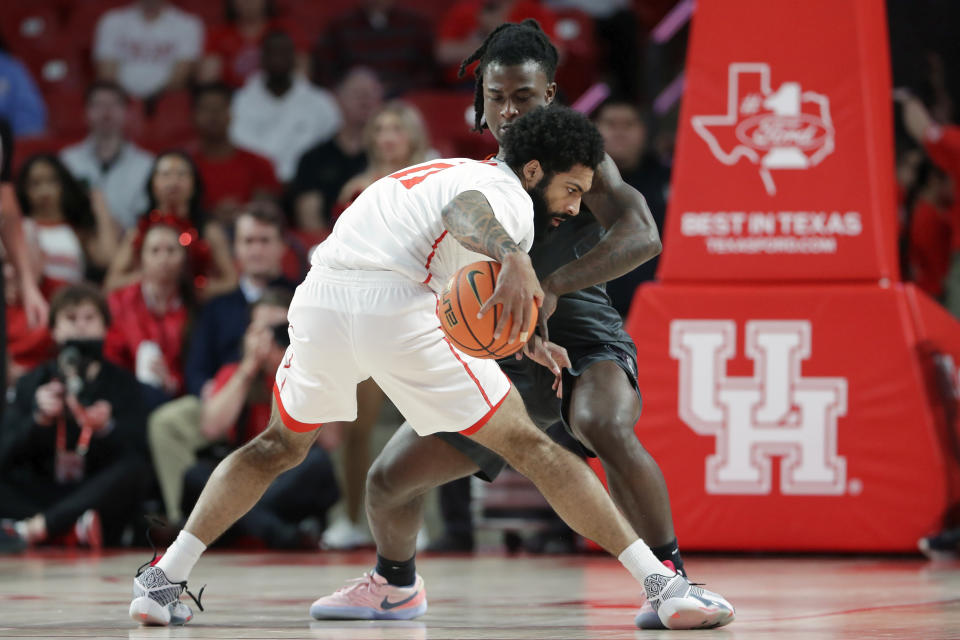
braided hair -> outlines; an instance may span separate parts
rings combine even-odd
[[[484,110],[483,101],[483,75],[488,65],[492,62],[510,66],[533,60],[546,74],[548,82],[553,82],[558,62],[558,51],[535,19],[527,19],[519,23],[503,23],[491,32],[478,49],[461,63],[457,77],[463,77],[468,67],[476,61],[480,62],[475,72],[475,131],[481,131],[487,126],[483,121]]]

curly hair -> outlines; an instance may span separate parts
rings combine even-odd
[[[508,66],[518,65],[528,61],[534,61],[545,74],[548,82],[553,82],[558,64],[558,51],[536,20],[527,19],[519,23],[504,23],[492,31],[477,50],[462,62],[457,77],[463,77],[467,68],[474,62],[480,60],[475,72],[475,131],[481,131],[487,126],[483,119],[484,112],[483,99],[483,75],[488,65],[493,62]]]
[[[537,108],[518,118],[507,131],[504,142],[505,161],[513,170],[518,170],[531,160],[538,160],[547,175],[570,170],[575,165],[582,165],[595,170],[604,157],[604,140],[594,124],[585,115],[566,107],[552,106]]]

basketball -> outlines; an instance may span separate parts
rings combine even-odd
[[[486,359],[499,359],[515,353],[523,347],[524,342],[518,337],[516,341],[508,342],[512,326],[512,320],[498,339],[494,339],[494,331],[502,311],[502,305],[497,305],[482,318],[477,318],[477,314],[485,301],[493,294],[497,277],[501,268],[500,263],[492,261],[481,261],[464,266],[453,275],[440,295],[437,313],[443,330],[449,339],[458,349],[474,357]],[[532,301],[533,310],[526,332],[531,336],[536,325],[538,308]]]

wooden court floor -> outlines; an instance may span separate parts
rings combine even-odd
[[[329,640],[430,639],[631,639],[696,637],[733,639],[960,639],[960,564],[936,565],[917,559],[861,558],[724,558],[691,556],[686,562],[695,579],[724,594],[738,609],[738,619],[725,629],[693,632],[647,632],[634,629],[632,619],[639,602],[637,586],[615,560],[600,556],[524,556],[488,555],[421,558],[419,566],[428,586],[429,612],[412,622],[317,622],[308,617],[311,600],[338,587],[371,566],[371,552],[343,554],[208,553],[193,572],[191,589],[207,584],[203,600],[206,610],[183,628],[139,628],[127,616],[131,578],[138,564],[150,557],[141,552],[93,556],[61,551],[14,557],[0,557],[0,638],[306,638]]]

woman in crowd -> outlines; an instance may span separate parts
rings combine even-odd
[[[118,230],[101,194],[95,191],[91,199],[57,157],[51,154],[39,154],[28,158],[20,171],[16,187],[19,203],[26,220],[27,234],[36,238],[42,257],[42,272],[50,291],[63,284],[80,282],[86,278],[100,280],[110,261],[118,236]]]
[[[139,280],[109,294],[108,302],[113,322],[107,334],[104,347],[106,357],[116,364],[134,373],[139,381],[146,386],[144,397],[151,408],[180,394],[184,388],[183,351],[193,296],[193,265],[202,263],[208,258],[200,245],[180,241],[184,234],[190,235],[189,223],[171,214],[155,213],[140,222],[134,242]]]
[[[368,166],[364,171],[350,179],[342,188],[332,215],[333,221],[348,207],[365,188],[381,178],[411,165],[427,160],[430,145],[427,131],[421,113],[414,107],[397,99],[386,104],[371,118],[364,132],[364,145],[368,159]]]
[[[231,257],[227,235],[217,222],[207,221],[202,206],[202,182],[195,166],[189,156],[179,151],[168,151],[158,155],[147,183],[149,206],[143,217],[170,215],[180,220],[184,227],[180,239],[181,243],[197,243],[196,251],[209,255],[209,259],[195,266],[194,287],[198,300],[203,301],[234,289],[237,284],[237,273]],[[140,265],[135,245],[136,237],[140,231],[139,227],[129,231],[111,264],[104,284],[108,292],[127,286],[141,279]]]

